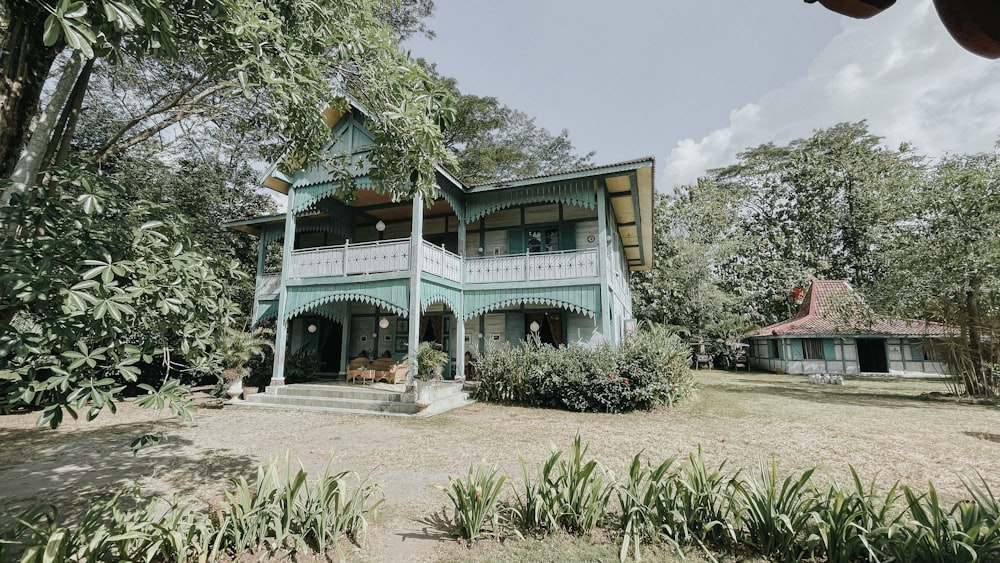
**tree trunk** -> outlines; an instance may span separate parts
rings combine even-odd
[[[20,158],[10,176],[11,184],[0,198],[0,209],[8,205],[13,194],[22,193],[36,181],[54,127],[60,111],[64,108],[79,74],[85,57],[81,51],[74,51],[62,70],[62,75],[45,109],[41,114]]]
[[[982,281],[978,276],[970,281],[969,287],[966,291],[966,301],[965,306],[968,325],[968,341],[969,371],[968,378],[973,384],[973,388],[967,390],[970,395],[981,397],[993,394],[993,390],[989,388],[984,372],[981,336],[981,317],[979,307],[979,298],[981,291]]]
[[[0,46],[0,177],[7,178],[12,174],[30,133],[29,126],[39,107],[43,87],[49,71],[56,57],[63,47],[62,42],[48,48],[42,42],[44,21],[49,13],[34,2],[6,1],[9,18],[9,26]]]

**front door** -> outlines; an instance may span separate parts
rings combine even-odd
[[[862,373],[888,373],[888,365],[886,351],[886,343],[885,339],[857,339],[857,346],[859,361],[859,368]]]

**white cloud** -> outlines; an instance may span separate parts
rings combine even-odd
[[[872,20],[843,19],[843,30],[813,62],[806,75],[773,90],[760,99],[731,112],[728,126],[711,132],[700,140],[688,139],[678,142],[668,157],[660,186],[673,186],[692,182],[708,169],[733,163],[739,151],[768,142],[783,144],[840,122],[867,119],[873,133],[883,137],[890,147],[909,141],[923,153],[933,157],[946,152],[977,152],[991,150],[1000,132],[1000,61],[989,61],[960,49],[943,28],[929,0],[923,0],[915,4],[898,4]]]

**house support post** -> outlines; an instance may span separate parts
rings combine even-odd
[[[421,290],[422,250],[423,197],[418,194],[412,199],[412,225],[410,245],[410,259],[408,345],[408,371],[406,384],[408,393],[414,388],[417,371],[417,350],[420,336]]]
[[[603,180],[596,183],[598,222],[598,265],[599,269],[598,274],[600,281],[600,306],[598,311],[602,336],[607,341],[613,341],[611,331],[611,321],[610,317],[612,308],[609,285],[608,274],[608,219],[606,197],[607,186]]]
[[[455,346],[456,354],[456,373],[455,377],[457,381],[465,381],[465,365],[464,358],[466,349],[465,340],[464,295],[464,289],[460,292],[460,296],[454,312],[456,325],[456,338],[457,342]],[[460,276],[463,289],[465,280],[465,269],[466,241],[467,235],[466,230],[466,226],[463,220],[459,219],[458,224],[458,252],[461,258],[461,265]]]
[[[284,238],[282,245],[282,266],[281,271],[277,313],[273,370],[270,386],[279,386],[284,385],[284,367],[287,348],[288,327],[287,310],[288,294],[287,283],[290,277],[291,255],[295,241],[296,220],[294,208],[295,190],[294,186],[290,186],[288,191]]]
[[[266,229],[262,229],[258,243],[258,257],[255,281],[255,290],[251,316],[251,320],[256,322],[258,310],[260,306],[259,302],[262,277],[263,277],[266,257],[266,248],[265,237]]]

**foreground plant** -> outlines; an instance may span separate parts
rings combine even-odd
[[[748,543],[765,555],[776,555],[786,558],[798,557],[796,546],[815,504],[814,494],[808,485],[814,469],[805,470],[797,479],[792,476],[786,477],[779,486],[776,467],[773,461],[769,464],[761,457],[758,461],[758,471],[747,480],[739,481],[734,485],[741,508],[740,515]]]
[[[451,479],[445,492],[453,504],[456,522],[461,536],[469,540],[475,540],[482,534],[485,526],[489,524],[493,532],[498,533],[500,526],[499,495],[506,478],[496,465],[481,465],[470,467],[466,480]]]
[[[253,484],[242,477],[231,478],[232,488],[222,499],[206,508],[197,508],[201,503],[195,498],[143,499],[137,487],[126,487],[107,501],[94,504],[76,525],[59,523],[58,510],[47,504],[28,509],[8,527],[0,531],[0,561],[18,560],[23,563],[77,561],[216,561],[224,557],[238,559],[251,550],[294,553],[311,550],[323,554],[343,536],[363,545],[369,519],[382,501],[380,488],[369,480],[361,480],[352,472],[332,473],[330,464],[319,480],[310,484],[307,473],[300,467],[295,473],[287,456],[282,474],[276,462],[260,469]],[[347,481],[360,480],[358,487],[348,488]]]

